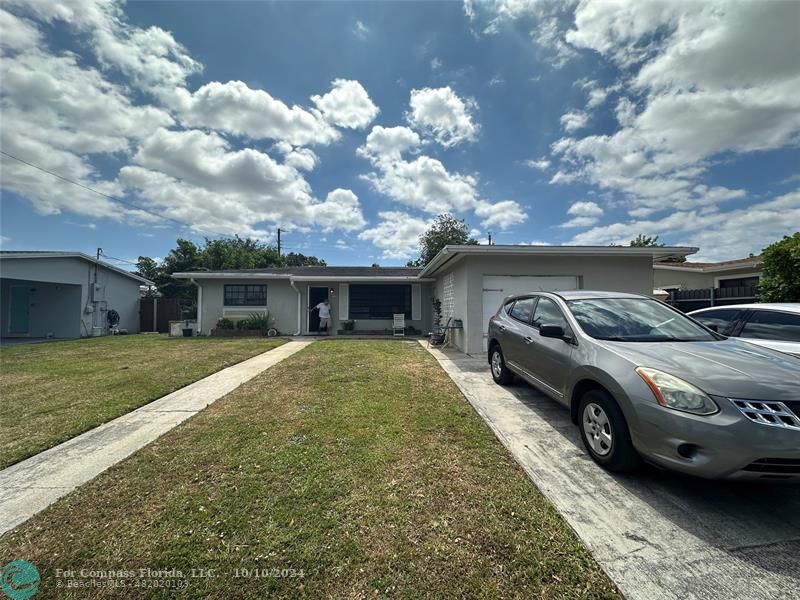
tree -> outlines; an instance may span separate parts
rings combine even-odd
[[[784,236],[782,240],[775,242],[763,250],[761,255],[763,263],[762,272],[759,285],[759,297],[762,302],[800,302],[800,232],[796,232],[790,236]]]
[[[447,245],[477,245],[477,241],[469,236],[467,226],[464,220],[456,218],[449,214],[440,214],[436,219],[432,226],[419,237],[420,256],[417,260],[408,262],[406,266],[414,266],[423,267],[428,263]]]
[[[666,244],[658,243],[659,236],[657,235],[653,237],[642,234],[639,234],[635,239],[631,241],[629,245],[632,247],[662,247]]]
[[[185,316],[190,316],[196,309],[196,288],[190,281],[171,277],[173,273],[182,272],[234,269],[252,269],[291,266],[324,266],[325,262],[317,257],[294,253],[280,256],[276,248],[248,238],[236,237],[229,239],[206,240],[202,247],[189,240],[178,239],[175,246],[160,263],[149,257],[140,256],[137,263],[137,274],[154,282],[162,296],[179,299]]]
[[[659,236],[648,236],[640,233],[635,239],[631,240],[629,246],[632,247],[664,247],[665,243],[658,243]],[[666,263],[682,263],[686,261],[685,256],[671,256],[666,258],[662,258],[659,262]]]

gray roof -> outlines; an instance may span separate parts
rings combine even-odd
[[[227,269],[219,271],[200,271],[186,272],[196,274],[199,279],[204,275],[222,273],[232,274],[237,273],[247,274],[252,273],[281,275],[301,277],[321,277],[328,276],[337,278],[343,277],[414,277],[421,272],[422,268],[402,267],[377,267],[355,266],[304,266],[302,267],[267,267],[255,269]]]

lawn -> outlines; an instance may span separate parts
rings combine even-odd
[[[187,422],[0,539],[0,561],[23,558],[32,561],[42,573],[41,597],[104,598],[121,591],[95,587],[67,590],[69,577],[56,577],[56,569],[73,570],[75,581],[104,582],[79,575],[81,569],[176,569],[182,572],[156,576],[155,581],[174,581],[178,589],[129,587],[144,580],[124,573],[125,597],[253,598],[258,597],[391,598],[618,598],[615,588],[562,519],[521,470],[430,355],[414,341],[320,341],[256,377]]]
[[[0,469],[53,446],[224,368],[284,343],[283,339],[234,338],[171,338],[161,335],[130,335],[34,344],[0,349]]]

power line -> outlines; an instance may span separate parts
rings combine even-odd
[[[109,195],[104,193],[54,172],[10,154],[4,151],[0,150],[1,154],[28,166],[48,174],[66,182],[84,189],[118,203],[153,216],[169,221],[184,227],[195,228],[194,226],[174,218],[136,205],[132,203]],[[199,230],[221,237],[232,237],[232,236],[208,230]]]

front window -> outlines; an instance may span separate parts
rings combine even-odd
[[[752,277],[733,278],[721,279],[718,286],[722,289],[745,287],[757,287],[759,284],[759,276],[750,276]]]
[[[264,284],[259,285],[227,284],[224,287],[224,306],[257,306],[262,307],[267,305],[267,286]]]
[[[680,313],[653,300],[642,298],[599,298],[595,299],[574,300],[566,302],[583,330],[590,336],[598,339],[628,342],[693,341],[713,341],[719,338]]]
[[[561,311],[553,300],[546,298],[541,298],[536,307],[533,320],[533,325],[538,328],[542,325],[557,325],[562,327],[566,332],[568,325]]]
[[[410,319],[412,310],[411,301],[411,285],[406,284],[400,285],[352,284],[349,287],[349,318],[355,320],[391,320],[394,314],[404,314],[406,319]]]

